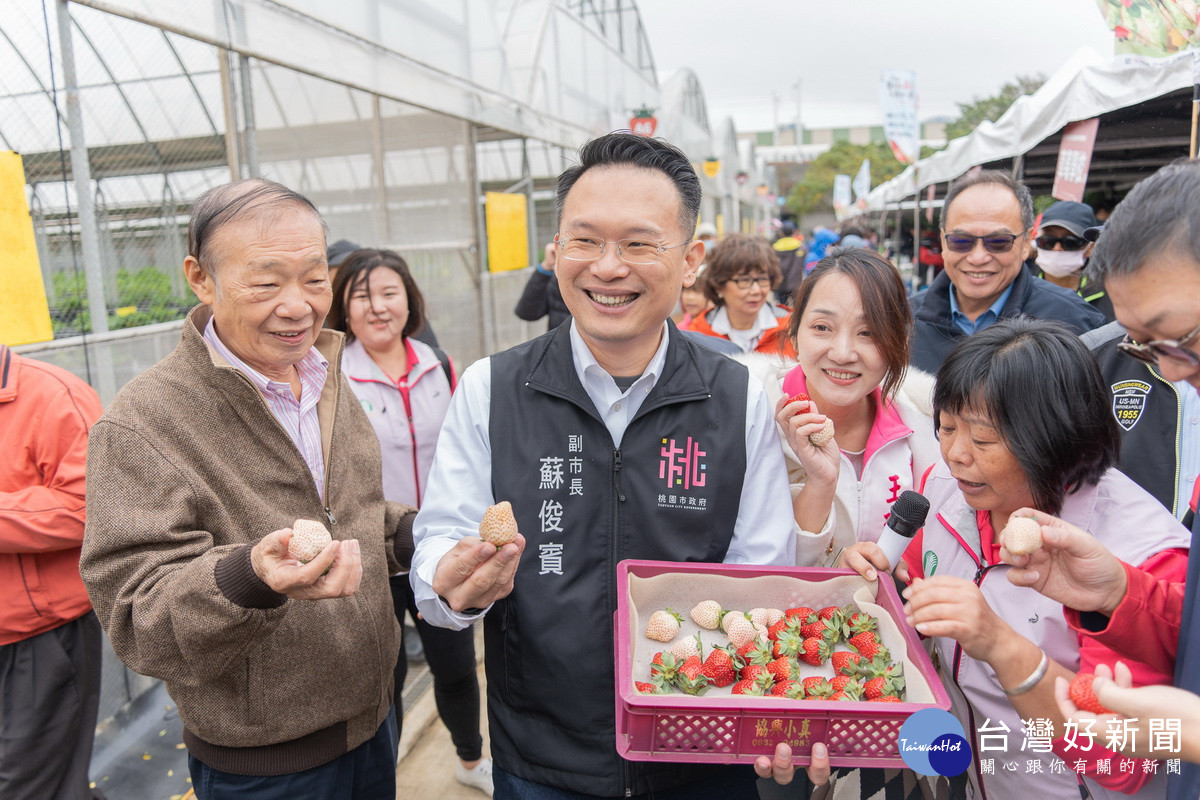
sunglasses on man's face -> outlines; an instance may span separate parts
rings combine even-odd
[[[996,233],[983,236],[977,236],[956,232],[942,234],[946,248],[955,253],[968,253],[974,250],[976,242],[982,242],[984,247],[989,253],[998,254],[1007,253],[1011,251],[1018,234]]]
[[[1068,235],[1059,237],[1048,235],[1043,235],[1036,238],[1035,242],[1038,248],[1044,250],[1052,250],[1056,244],[1061,244],[1063,251],[1078,251],[1083,249],[1090,243],[1086,239],[1072,235]]]

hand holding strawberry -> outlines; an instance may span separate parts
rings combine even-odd
[[[775,418],[792,451],[808,473],[808,482],[816,481],[818,485],[835,486],[840,468],[840,454],[833,439],[832,424],[827,417],[819,413],[814,402],[806,394],[799,394],[782,398],[777,402]]]
[[[473,536],[464,536],[438,561],[432,582],[434,591],[455,611],[460,612],[468,608],[486,608],[512,591],[516,570],[525,546],[525,538],[516,532],[512,541],[498,546]]]

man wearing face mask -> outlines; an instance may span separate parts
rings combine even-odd
[[[1099,224],[1090,206],[1081,202],[1061,201],[1053,204],[1044,210],[1036,241],[1036,265],[1039,277],[1075,292],[1086,302],[1105,315],[1110,322],[1115,319],[1112,303],[1100,286],[1089,284],[1083,272],[1094,245],[1084,237],[1084,231]]]

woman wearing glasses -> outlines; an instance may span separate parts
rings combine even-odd
[[[743,234],[730,234],[725,237],[707,259],[707,267],[703,276],[705,294],[712,306],[692,320],[689,330],[731,341],[745,352],[760,352],[795,356],[786,334],[790,309],[772,303],[773,289],[782,279],[778,256],[764,239]]]
[[[1083,273],[1093,246],[1084,236],[1086,229],[1099,225],[1090,206],[1081,202],[1061,201],[1053,204],[1044,211],[1036,239],[1036,266],[1039,277],[1076,293],[1086,302],[1105,315],[1108,322],[1115,319],[1112,303],[1097,283],[1090,284]]]

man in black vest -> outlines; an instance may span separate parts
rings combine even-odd
[[[496,798],[652,797],[657,798],[757,797],[754,772],[748,767],[624,761],[615,748],[613,616],[616,609],[616,565],[623,558],[783,565],[794,562],[794,526],[781,451],[766,394],[740,364],[690,342],[668,320],[682,288],[693,282],[705,250],[692,236],[700,202],[699,181],[685,155],[667,143],[628,133],[613,133],[584,145],[579,164],[559,176],[556,279],[573,320],[536,339],[478,362],[464,371],[444,425],[415,532],[417,543],[411,578],[422,615],[433,624],[462,629],[484,614],[489,718]],[[511,501],[521,535],[498,550],[476,538],[484,509],[501,500]],[[761,758],[762,775],[771,775],[770,759]]]

